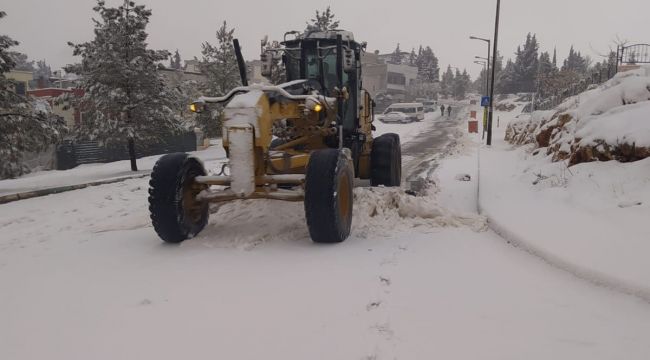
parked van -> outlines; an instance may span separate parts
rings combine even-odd
[[[389,106],[384,112],[384,114],[394,113],[392,112],[404,113],[407,117],[409,121],[422,121],[424,118],[424,105],[421,103],[397,103]]]

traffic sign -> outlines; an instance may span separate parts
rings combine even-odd
[[[481,100],[481,106],[485,107],[489,106],[490,102],[490,97],[488,96],[483,96]]]

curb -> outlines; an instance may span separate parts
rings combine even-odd
[[[0,204],[4,204],[16,201],[56,194],[85,188],[89,187],[109,184],[126,181],[126,180],[143,178],[150,176],[150,173],[117,178],[107,180],[103,180],[87,183],[49,188],[31,191],[0,196]]]
[[[650,304],[650,288],[629,283],[628,281],[585,267],[578,265],[552,253],[538,247],[518,234],[510,230],[492,216],[485,211],[481,203],[480,195],[477,200],[479,214],[488,218],[488,227],[507,242],[517,248],[519,248],[536,257],[548,264],[558,269],[565,271],[578,278],[594,285],[636,297]],[[479,148],[478,188],[480,189],[481,180],[480,169],[480,153],[481,149]]]

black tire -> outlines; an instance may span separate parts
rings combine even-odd
[[[207,224],[209,213],[209,207],[207,202],[197,202],[195,198],[196,194],[208,186],[195,184],[193,179],[197,176],[203,176],[207,173],[198,159],[190,157],[184,153],[173,153],[161,157],[154,166],[149,184],[149,205],[150,215],[154,229],[162,240],[169,243],[179,243],[198,234]]]
[[[351,227],[353,206],[353,189],[354,173],[351,162],[338,149],[327,149],[312,152],[307,168],[304,205],[308,229],[312,240],[317,243],[341,243],[349,236]]]
[[[399,135],[390,133],[379,136],[373,141],[371,157],[371,186],[397,187],[401,185],[401,147]]]

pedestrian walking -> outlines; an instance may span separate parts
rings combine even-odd
[[[451,116],[452,108],[450,105],[447,107],[448,114],[449,118]]]
[[[445,108],[444,104],[442,104],[440,108],[441,110],[441,116],[444,116]]]

